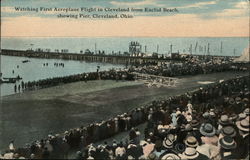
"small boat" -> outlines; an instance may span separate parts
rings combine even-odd
[[[22,63],[26,63],[31,61],[30,60],[23,60]]]
[[[15,77],[11,78],[13,77],[9,78],[4,77],[3,79],[6,80],[15,81],[13,80],[18,81],[22,79],[23,78],[18,75],[19,76]]]
[[[11,79],[3,80],[5,79],[0,79],[0,83],[15,83],[17,81],[15,79]]]

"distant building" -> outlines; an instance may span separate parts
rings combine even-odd
[[[95,54],[88,49],[86,49],[84,53],[85,54],[90,55],[92,55]]]
[[[180,58],[180,56],[179,52],[175,52],[177,53],[171,53],[171,58],[173,59]]]
[[[130,41],[129,48],[129,52],[131,56],[136,57],[142,56],[142,52],[141,51],[142,47],[139,42],[132,41],[131,43]]]
[[[45,49],[45,52],[50,52],[50,49]]]
[[[61,53],[68,53],[70,51],[67,49],[63,49],[62,48]]]
[[[43,49],[40,48],[36,48],[35,51],[38,52],[43,52]]]
[[[152,57],[157,58],[158,58],[158,53],[155,53],[155,51],[152,55]]]

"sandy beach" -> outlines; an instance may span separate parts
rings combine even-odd
[[[201,82],[215,82],[224,79],[234,78],[237,75],[245,75],[249,73],[233,73],[225,72],[223,73],[219,73],[184,77],[178,80],[178,83],[176,87],[168,88],[150,88],[139,82],[115,81],[107,80],[103,81],[101,80],[97,81],[81,82],[60,85],[55,87],[48,88],[35,91],[28,91],[24,93],[1,97],[0,118],[0,150],[2,151],[7,148],[10,141],[14,140],[17,147],[22,146],[35,140],[39,140],[45,137],[50,133],[61,133],[71,128],[83,126],[93,122],[104,120],[118,114],[126,112],[132,109],[146,104],[156,99],[166,98],[173,95],[178,95],[195,89],[206,84]]]

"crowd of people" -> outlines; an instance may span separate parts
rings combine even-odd
[[[148,105],[133,109],[132,111],[118,115],[105,121],[95,123],[66,131],[62,134],[50,135],[46,138],[32,143],[20,148],[15,148],[14,142],[11,142],[7,151],[0,156],[0,159],[23,158],[39,159],[68,158],[70,151],[77,150],[75,157],[77,159],[152,159],[150,160],[167,159],[242,159],[247,158],[248,154],[249,146],[248,142],[249,138],[249,97],[250,93],[249,76],[236,78],[215,84],[211,84],[206,87],[178,96],[173,96],[165,100],[154,101]],[[128,132],[129,138],[125,141],[119,141],[105,142],[97,147],[94,143],[111,137],[124,131]],[[137,126],[146,122],[146,127],[142,134],[137,127]]]
[[[168,63],[160,65],[145,65],[138,67],[131,67],[129,71],[134,72],[144,73],[145,74],[149,74],[161,76],[172,77],[188,75],[206,74],[218,72],[233,71],[247,71],[249,68],[249,62],[248,64],[242,63],[234,63],[226,61],[216,61],[211,60],[207,62],[202,62],[198,60],[189,59],[189,60],[179,63]]]
[[[16,92],[18,88],[19,93],[21,88],[22,91],[31,90],[32,90],[44,88],[55,86],[60,84],[64,84],[69,83],[80,81],[84,81],[86,82],[92,80],[96,80],[100,79],[105,80],[117,80],[115,81],[122,80],[133,80],[133,75],[128,72],[129,71],[123,70],[118,71],[114,70],[111,70],[107,71],[101,71],[86,73],[79,74],[62,77],[49,78],[41,80],[35,81],[29,82],[31,81],[25,82],[21,81],[21,85],[18,85],[18,87],[15,85],[14,87],[14,91]]]
[[[84,81],[86,82],[92,80],[96,80],[100,79],[105,80],[134,80],[134,75],[130,73],[134,72],[161,76],[172,77],[188,75],[205,74],[217,72],[232,71],[247,71],[247,67],[249,67],[249,64],[239,63],[233,63],[235,64],[230,63],[213,61],[209,61],[205,63],[200,63],[200,61],[194,61],[192,59],[180,64],[178,63],[170,63],[163,65],[159,66],[155,65],[147,65],[140,67],[131,66],[128,70],[117,71],[113,70],[107,71],[95,72],[85,73],[74,75],[67,76],[63,77],[58,77],[43,79],[43,80],[23,82],[19,85],[14,86],[14,92],[21,91],[32,90],[54,86],[61,84],[75,82],[80,81]],[[64,66],[64,64],[55,64],[53,65]]]

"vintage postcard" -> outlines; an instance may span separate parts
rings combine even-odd
[[[0,97],[0,159],[117,159],[121,160],[136,159],[164,160],[173,159],[249,159],[249,99],[250,81],[249,72],[250,68],[249,51],[249,0],[244,0],[1,0]]]

